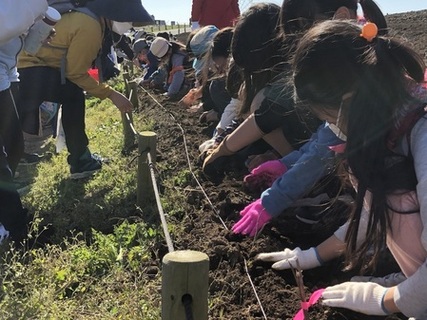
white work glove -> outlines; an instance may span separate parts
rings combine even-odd
[[[387,287],[391,287],[395,286],[399,284],[407,279],[405,275],[401,272],[397,272],[399,273],[393,273],[388,275],[384,277],[362,276],[355,276],[351,278],[352,283],[353,282],[369,282],[376,283],[382,286]]]
[[[367,282],[368,283],[345,282],[344,283],[326,288],[322,295],[322,304],[331,307],[336,307],[348,309],[369,315],[386,315],[390,313],[384,308],[383,301],[384,297],[388,289],[375,283]]]
[[[199,22],[197,21],[192,21],[191,24],[191,29],[192,31],[196,30],[200,28]]]
[[[268,253],[262,253],[257,255],[255,259],[259,260],[271,262],[275,262],[272,266],[272,268],[277,270],[290,269],[292,264],[292,268],[297,268],[297,259],[301,269],[304,270],[314,268],[320,266],[322,263],[319,259],[316,247],[312,247],[307,250],[302,250],[298,247],[293,250],[287,248],[283,251]]]

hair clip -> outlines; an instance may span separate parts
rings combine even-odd
[[[363,25],[361,34],[359,35],[364,38],[369,42],[370,42],[377,36],[378,32],[378,28],[375,23],[369,22],[367,22],[367,23]]]

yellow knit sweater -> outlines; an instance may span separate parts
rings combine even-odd
[[[61,63],[65,61],[65,77],[93,96],[103,99],[109,96],[113,89],[104,83],[99,83],[88,75],[88,71],[91,66],[92,62],[97,56],[102,44],[103,34],[103,23],[83,13],[77,12],[71,12],[62,15],[61,19],[55,26],[56,34],[50,44],[42,47],[35,56],[30,55],[22,51],[18,58],[18,68],[24,68],[38,66],[48,66],[61,70]]]

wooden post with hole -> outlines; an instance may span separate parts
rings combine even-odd
[[[151,160],[153,164],[155,164],[156,156],[156,147],[157,137],[155,133],[150,131],[143,131],[138,134],[138,152],[139,156],[138,161],[137,186],[137,205],[142,208],[143,208],[147,205],[153,200],[154,196],[153,185],[151,180],[150,171],[147,155],[148,152],[150,152]]]
[[[208,292],[209,258],[206,254],[201,252],[188,250],[170,252],[165,255],[162,261],[162,320],[186,320],[191,319],[204,320],[208,320]]]

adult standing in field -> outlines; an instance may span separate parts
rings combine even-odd
[[[31,134],[37,134],[39,129],[38,112],[40,104],[44,101],[50,101],[62,103],[62,122],[65,134],[67,148],[69,153],[68,162],[70,166],[71,178],[76,179],[87,177],[102,168],[101,159],[90,152],[88,146],[89,142],[85,130],[85,92],[101,99],[109,98],[116,107],[122,112],[130,112],[133,107],[131,102],[122,94],[104,83],[99,82],[89,76],[88,71],[99,53],[108,30],[120,32],[131,28],[132,22],[151,23],[152,19],[143,6],[140,0],[92,0],[82,7],[72,7],[70,11],[62,14],[62,19],[55,25],[56,35],[48,46],[44,46],[34,55],[22,52],[18,59],[21,81],[20,100],[18,104],[23,130]]]
[[[193,0],[192,3],[191,19],[192,25],[192,30],[198,29],[198,28],[209,25],[213,25],[220,29],[231,26],[234,26],[236,21],[240,15],[240,11],[239,7],[238,0]]]
[[[0,9],[0,244],[8,235],[14,241],[19,242],[26,236],[27,210],[23,208],[19,194],[13,181],[14,174],[24,150],[23,134],[16,110],[15,99],[18,88],[18,75],[16,65],[16,58],[23,45],[24,37],[23,35],[37,19],[42,18],[48,7],[46,0],[3,0]]]

